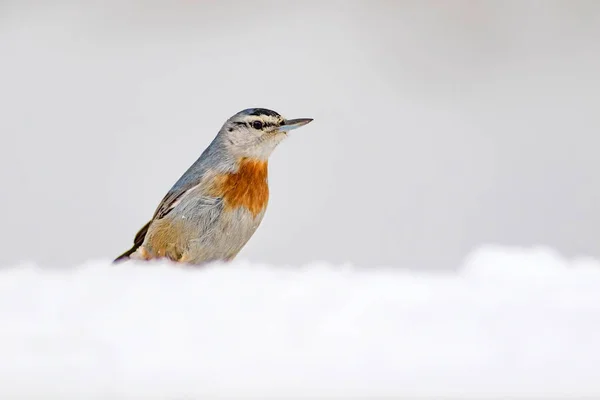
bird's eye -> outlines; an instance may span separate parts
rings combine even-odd
[[[257,120],[252,123],[253,128],[259,130],[261,130],[263,128],[263,124],[262,122]]]

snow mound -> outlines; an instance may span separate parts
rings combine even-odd
[[[415,396],[489,397],[600,396],[600,262],[592,259],[568,260],[549,248],[511,249],[489,246],[471,253],[457,273],[424,273],[394,268],[339,266],[317,263],[298,267],[252,264],[241,261],[192,270],[173,267],[167,263],[111,265],[107,262],[91,262],[74,269],[52,270],[26,264],[0,270],[0,398],[124,398],[181,399],[231,396],[261,398]]]

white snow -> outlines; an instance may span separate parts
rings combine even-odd
[[[470,254],[458,272],[422,272],[389,267],[334,266],[323,262],[302,266],[271,266],[242,262],[188,271],[165,264],[126,264],[114,266],[106,262],[92,262],[73,269],[46,269],[31,264],[0,268],[0,398],[107,398],[182,399],[220,397],[288,398],[405,396],[470,398],[548,396],[569,398],[600,395],[600,263],[592,258],[569,260],[548,248],[519,249],[487,246]]]

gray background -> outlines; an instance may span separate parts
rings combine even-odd
[[[0,266],[26,259],[49,265],[70,265],[91,259],[110,259],[129,247],[137,230],[146,222],[169,187],[200,154],[228,116],[247,107],[271,108],[288,117],[313,117],[315,122],[298,131],[277,149],[270,162],[271,201],[265,221],[239,257],[256,261],[297,264],[317,260],[424,268],[454,268],[468,252],[482,243],[553,246],[568,255],[584,254],[600,256],[599,208],[600,1],[493,1],[169,2],[0,2],[0,174],[1,188]]]

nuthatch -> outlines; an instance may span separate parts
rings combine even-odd
[[[288,131],[303,126],[313,120],[309,118],[287,120],[274,111],[260,108],[242,110],[227,120],[209,146],[173,186],[160,203],[150,221],[136,233],[133,247],[117,258],[115,262],[130,259],[140,260],[165,259],[181,263],[196,265],[214,261],[231,261],[251,238],[263,219],[269,198],[268,176],[268,159],[275,148],[287,135]]]

